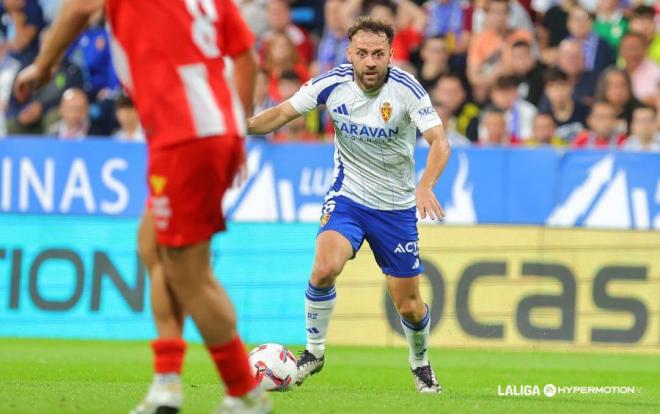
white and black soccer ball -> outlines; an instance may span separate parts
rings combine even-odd
[[[297,378],[297,368],[296,359],[292,352],[282,345],[273,343],[267,343],[254,348],[249,355],[249,362],[258,383],[267,391],[284,391],[291,390],[295,385]]]

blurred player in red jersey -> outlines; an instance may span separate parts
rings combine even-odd
[[[198,328],[225,385],[227,395],[220,409],[220,413],[266,413],[271,411],[271,403],[251,374],[245,349],[236,331],[235,314],[229,298],[214,276],[210,263],[210,240],[214,233],[224,230],[225,224],[220,207],[222,198],[244,161],[243,136],[245,132],[245,114],[251,104],[257,65],[252,50],[254,38],[231,0],[65,0],[35,62],[20,73],[14,86],[17,98],[26,99],[32,91],[48,82],[64,51],[86,26],[89,16],[105,4],[115,68],[122,84],[134,101],[147,137],[149,159],[148,163],[149,207],[141,224],[140,249],[152,273],[152,306],[159,336],[152,344],[155,358],[155,378],[146,398],[132,413],[177,413],[182,405],[180,374],[186,343],[181,339],[184,314],[190,314]],[[231,58],[235,67],[235,88],[226,78],[224,57]],[[148,251],[155,231],[157,254]]]

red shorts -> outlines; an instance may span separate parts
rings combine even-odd
[[[179,247],[210,240],[214,233],[225,230],[225,222],[221,206],[223,195],[230,186],[244,156],[244,146],[242,138],[235,136],[203,138],[170,147],[149,151],[149,157],[147,179],[150,197],[148,205],[152,212],[158,244]]]

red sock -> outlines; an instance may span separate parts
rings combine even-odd
[[[249,365],[247,353],[240,337],[237,336],[229,342],[221,345],[207,346],[207,347],[225,385],[227,395],[235,397],[239,397],[244,395],[256,387],[257,383],[252,373]]]
[[[186,344],[184,340],[180,338],[174,338],[170,339],[159,339],[155,340],[150,344],[154,353],[154,372],[157,374],[164,374],[173,373],[180,374],[182,368],[183,360],[186,348]]]

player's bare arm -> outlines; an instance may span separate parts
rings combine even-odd
[[[233,56],[234,70],[234,77],[236,89],[247,117],[252,113],[252,106],[255,82],[257,71],[257,60],[254,51],[250,48],[244,52],[234,57]]]
[[[275,107],[270,108],[260,113],[253,117],[248,119],[248,134],[255,135],[261,135],[269,133],[281,127],[301,115],[294,108],[288,100]]]
[[[105,0],[64,0],[49,33],[45,38],[38,55],[34,62],[21,71],[17,77],[14,87],[16,98],[20,101],[24,101],[29,97],[33,90],[45,85],[51,78],[62,55],[73,41],[80,35],[87,25],[91,15],[103,7]]]
[[[423,135],[425,139],[429,142],[430,147],[425,170],[417,186],[416,193],[416,204],[422,220],[428,215],[431,219],[440,219],[444,217],[445,213],[433,192],[433,188],[446,165],[450,155],[451,150],[442,126],[436,126],[425,131]]]

